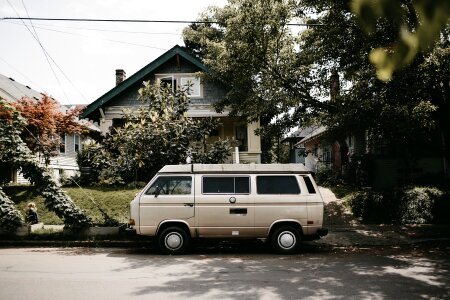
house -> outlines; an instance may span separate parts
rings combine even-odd
[[[322,169],[331,169],[341,174],[344,174],[349,163],[352,158],[362,156],[368,152],[365,134],[348,133],[345,137],[338,139],[330,133],[325,126],[316,125],[314,126],[308,127],[308,132],[295,146],[298,148],[303,148],[306,156],[305,161],[305,165],[309,171],[316,172]]]
[[[432,132],[426,137],[417,137],[420,139],[434,141],[427,147],[409,149],[411,157],[405,157],[403,153],[398,153],[386,144],[382,137],[375,143],[369,139],[367,131],[356,130],[348,133],[345,137],[337,139],[335,135],[324,126],[318,126],[312,132],[297,143],[295,147],[304,148],[306,153],[305,166],[310,171],[315,172],[325,169],[330,169],[351,181],[355,181],[355,184],[371,186],[377,188],[388,188],[411,183],[426,184],[432,184],[441,183],[448,178],[448,163],[442,151],[438,133]]]
[[[280,142],[283,143],[287,143],[289,148],[289,163],[300,163],[305,165],[306,158],[307,154],[303,144],[298,143],[306,137],[311,135],[317,128],[317,126],[308,126],[310,127],[300,128],[291,133]]]
[[[77,135],[66,135],[60,136],[61,144],[58,155],[51,158],[50,162],[47,167],[53,172],[54,177],[58,180],[62,177],[71,177],[78,173],[79,169],[76,160],[76,153],[81,150],[82,142],[88,137]],[[31,88],[16,81],[12,78],[0,74],[0,97],[10,102],[14,102],[26,97],[39,100],[45,95]],[[12,183],[24,184],[28,184],[28,182],[23,176],[19,170],[10,170],[9,177]],[[65,112],[75,107],[71,105],[60,105],[60,111]],[[83,123],[85,126],[86,124],[91,131],[98,131],[99,129],[92,124]],[[43,158],[40,163],[44,164]]]
[[[151,83],[168,83],[175,89],[190,83],[190,88],[188,117],[197,118],[213,117],[219,119],[220,127],[209,138],[211,142],[218,139],[230,139],[235,140],[239,149],[239,161],[260,163],[261,159],[261,146],[260,137],[255,134],[255,130],[259,128],[259,122],[248,123],[242,118],[228,116],[228,112],[217,113],[212,105],[225,97],[226,91],[220,86],[204,80],[197,76],[197,72],[209,72],[208,68],[199,60],[181,47],[176,45],[127,79],[124,70],[116,69],[116,86],[87,106],[81,117],[97,122],[103,134],[108,133],[112,128],[123,126],[123,109],[133,109],[143,105],[138,99],[138,91],[145,80]],[[233,154],[232,161],[236,160],[237,155]]]

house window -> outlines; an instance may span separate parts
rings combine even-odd
[[[171,88],[173,93],[174,92],[177,90],[177,79],[172,76],[166,76],[168,77],[163,77],[159,79],[162,87],[166,87],[167,86]]]
[[[75,152],[79,152],[81,148],[80,137],[79,135],[74,135],[74,150]]]
[[[183,77],[179,79],[182,87],[187,89],[188,97],[199,97],[201,96],[200,89],[200,79],[195,77]]]
[[[66,151],[66,136],[65,134],[61,134],[60,137],[60,141],[59,152],[61,153],[65,153]]]
[[[172,91],[173,92],[177,91],[180,87],[187,90],[188,97],[191,98],[193,97],[198,98],[202,97],[202,90],[201,85],[200,78],[193,76],[193,74],[178,74],[174,75],[156,75],[156,80],[163,88],[169,86]]]
[[[115,128],[123,128],[125,125],[125,119],[121,118],[113,118],[112,123],[112,127]]]
[[[237,125],[235,128],[235,136],[236,140],[238,143],[239,151],[248,151],[248,141],[247,128],[246,124],[240,124],[242,125]]]

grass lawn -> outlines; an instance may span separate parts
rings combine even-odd
[[[104,187],[74,188],[62,188],[72,199],[80,207],[87,212],[88,216],[92,219],[95,224],[103,224],[105,219],[101,211],[102,210],[111,218],[121,223],[128,223],[129,215],[129,203],[140,189],[122,187],[108,188]],[[11,186],[3,188],[4,192],[16,203],[18,209],[22,212],[25,218],[28,202],[35,202],[37,207],[40,221],[46,224],[63,224],[63,220],[59,219],[54,213],[46,209],[44,203],[44,199],[35,193],[33,187],[25,186]]]

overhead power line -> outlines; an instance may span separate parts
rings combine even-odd
[[[35,25],[33,27],[38,28],[42,30],[60,33],[70,35],[78,36],[95,39],[100,40],[104,40],[110,42],[123,44],[141,47],[143,47],[155,49],[162,50],[166,51],[167,49],[166,48],[156,47],[148,45],[143,44],[133,43],[117,40],[100,38],[99,37],[91,36],[83,34],[52,29],[42,27]],[[21,26],[24,24],[21,24],[13,22],[9,22],[7,23]]]
[[[193,23],[198,24],[217,24],[221,22],[213,21],[198,21],[176,20],[155,20],[133,19],[102,19],[80,18],[55,18],[33,17],[24,18],[20,17],[4,17],[0,19],[1,20],[25,20],[48,21],[60,21],[83,22],[111,22],[134,23],[166,23],[185,24],[189,24]],[[313,24],[305,23],[289,23],[285,25],[292,26],[324,26],[323,24],[311,23]]]

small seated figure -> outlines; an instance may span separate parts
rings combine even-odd
[[[39,223],[39,220],[36,206],[34,202],[30,202],[28,205],[27,218],[28,223],[32,225],[35,224]]]

